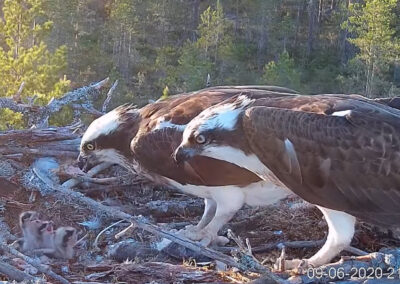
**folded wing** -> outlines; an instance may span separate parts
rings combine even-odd
[[[342,211],[371,222],[384,225],[400,225],[400,111],[368,101],[355,99],[333,98],[322,101],[319,108],[318,97],[299,108],[286,106],[282,109],[276,102],[271,108],[267,102],[263,105],[247,109],[243,118],[244,129],[252,150],[267,167],[285,184],[294,192],[311,203]]]

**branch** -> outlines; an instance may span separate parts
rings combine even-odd
[[[104,113],[99,111],[95,109],[91,106],[89,106],[82,104],[71,104],[72,108],[79,111],[85,111],[95,116],[95,117],[99,117],[103,115],[104,115]]]
[[[5,251],[17,257],[22,259],[31,265],[36,268],[41,272],[47,275],[61,283],[66,284],[70,284],[70,282],[61,276],[55,273],[49,268],[43,265],[37,260],[31,258],[21,253],[15,249],[5,244],[1,243],[0,244],[0,248]]]
[[[252,253],[252,249],[250,243],[248,239],[246,239],[246,246],[240,237],[235,235],[232,230],[229,229],[227,234],[229,238],[233,240],[238,246],[240,250],[233,250],[232,253],[238,259],[240,263],[245,263],[247,267],[250,267],[256,270],[262,270],[264,267],[254,256]],[[264,278],[266,283],[275,283],[273,282],[281,283],[281,279],[273,274],[271,273],[264,273],[263,278]]]
[[[44,281],[36,278],[29,274],[19,270],[12,266],[4,262],[0,261],[0,273],[6,275],[9,279],[10,280],[14,280],[20,282],[25,281],[29,281],[33,283],[41,282],[45,282]]]
[[[113,92],[117,86],[118,84],[118,80],[116,80],[112,86],[107,94],[107,98],[105,100],[103,104],[102,111],[104,113],[106,113],[106,108],[107,110],[108,105],[111,100],[113,93]]]
[[[105,86],[108,83],[109,79],[108,77],[100,82],[74,90],[65,94],[59,98],[54,98],[49,102],[47,106],[43,106],[41,107],[30,104],[23,104],[19,103],[13,99],[7,98],[0,98],[0,108],[8,108],[15,112],[22,113],[29,116],[29,127],[33,125],[42,125],[48,117],[52,114],[60,111],[63,106],[72,104],[73,102],[82,101],[89,101],[94,99],[99,95],[99,90]]]
[[[25,83],[26,82],[22,82],[17,92],[12,98],[16,103],[21,103],[22,101],[21,96]]]
[[[56,99],[52,99],[47,106],[41,108],[40,111],[39,118],[35,124],[39,123],[48,116],[54,113],[59,111],[63,106],[68,105],[74,102],[82,100],[85,101],[89,101],[96,98],[100,89],[104,87],[108,82],[110,78],[105,79],[92,85],[80,88],[65,94],[60,98]]]
[[[5,108],[7,108],[15,112],[17,112],[25,114],[26,113],[31,112],[35,109],[37,109],[37,107],[29,106],[30,105],[16,103],[13,99],[7,98],[2,97],[1,99],[0,97],[0,109]]]
[[[0,155],[19,158],[20,159],[25,160],[39,156],[49,156],[76,159],[79,150],[80,138],[78,134],[74,134],[69,127],[62,127],[58,128],[36,129],[20,130],[16,130],[4,132],[0,132]]]

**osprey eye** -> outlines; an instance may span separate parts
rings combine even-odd
[[[90,143],[89,143],[87,144],[86,145],[86,149],[90,151],[94,150],[94,145]]]
[[[205,143],[206,141],[206,140],[205,136],[200,134],[201,135],[196,136],[195,139],[196,143],[201,144]]]

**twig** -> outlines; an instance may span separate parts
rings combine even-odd
[[[104,229],[101,231],[100,232],[96,237],[93,244],[93,248],[98,251],[101,249],[98,246],[98,242],[101,235],[108,230],[118,224],[122,222],[124,222],[124,220],[120,220],[108,226]]]
[[[81,238],[73,245],[74,247],[78,245],[79,244],[88,237],[88,234],[86,234]]]
[[[107,108],[110,102],[114,91],[118,84],[118,80],[116,80],[112,86],[107,94],[107,97],[104,102],[102,108],[102,112],[105,113],[106,113]]]
[[[286,270],[285,268],[286,256],[286,247],[284,246],[282,246],[280,258],[279,256],[278,261],[278,271],[282,272]]]
[[[21,253],[15,249],[5,244],[1,243],[0,244],[0,248],[5,251],[22,259],[26,262],[38,269],[39,271],[64,284],[69,284],[70,282],[61,276],[55,273],[49,268],[48,268],[43,265],[38,261]]]
[[[12,99],[17,103],[21,103],[22,101],[21,96],[25,83],[24,81],[23,81],[20,86],[16,94],[13,95]]]
[[[25,281],[29,281],[33,283],[41,282],[43,283],[44,281],[40,279],[36,278],[29,274],[19,270],[12,266],[8,264],[1,261],[0,262],[0,273],[6,275],[9,279],[10,280],[14,280],[20,282]]]
[[[251,243],[250,245],[250,241],[247,237],[246,240],[247,250],[250,255],[253,255],[252,250]]]
[[[28,104],[31,108],[38,97],[37,93],[36,95],[35,93],[32,97],[29,97],[27,98]],[[52,101],[51,99],[50,103]],[[54,99],[53,97],[52,99]]]
[[[115,235],[115,239],[117,239],[117,240],[127,233],[134,229],[135,228],[135,224],[133,223],[131,223],[128,227],[123,230]]]
[[[105,114],[93,108],[93,107],[82,104],[73,104],[70,106],[76,110],[83,110],[95,116],[95,117],[99,117]]]
[[[357,248],[350,246],[344,249],[344,250],[351,253],[352,254],[358,256],[363,256],[368,255],[368,252],[366,252]]]
[[[227,234],[228,238],[232,239],[238,246],[240,251],[246,253],[247,251],[247,249],[242,240],[238,235],[237,237],[231,229],[228,229],[228,230]]]
[[[252,250],[248,238],[246,241],[247,246],[245,245],[240,237],[235,235],[232,230],[228,229],[228,237],[232,239],[239,247],[239,251],[232,251],[232,253],[239,261],[241,263],[248,267],[254,271],[259,272],[266,269],[252,254]],[[265,271],[263,277],[268,281],[265,283],[284,283],[285,281],[273,274],[268,271],[267,270],[267,274]]]
[[[272,244],[268,244],[261,246],[253,248],[253,252],[257,253],[264,252],[268,251],[272,249],[279,248],[282,246],[284,246],[288,248],[311,248],[320,246],[324,244],[326,240],[327,239],[321,239],[323,240],[309,241],[297,241],[277,242]]]

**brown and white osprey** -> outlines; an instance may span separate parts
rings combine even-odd
[[[266,180],[271,180],[275,177],[295,193],[307,201],[318,206],[324,215],[329,227],[327,241],[321,249],[308,260],[295,260],[289,263],[289,268],[302,264],[317,266],[327,263],[352,241],[356,217],[387,228],[400,225],[400,110],[357,96],[336,95],[296,96],[257,98],[247,95],[240,95],[204,111],[190,122],[184,131],[183,140],[175,154],[178,163],[197,155],[209,157],[232,163],[245,168]]]
[[[204,198],[205,202],[205,210],[201,221],[195,226],[187,227],[183,233],[187,237],[207,245],[212,242],[220,244],[226,242],[226,238],[218,237],[217,233],[245,203],[251,205],[265,205],[273,203],[286,196],[290,192],[269,181],[264,181],[252,172],[231,163],[207,157],[196,157],[178,165],[173,158],[173,153],[182,140],[182,134],[187,124],[204,109],[242,93],[247,93],[257,97],[270,97],[291,96],[294,92],[285,88],[256,86],[245,86],[243,87],[215,87],[189,94],[179,95],[146,106],[140,109],[136,109],[130,106],[119,107],[94,121],[89,127],[82,138],[80,157],[81,165],[103,161],[119,164],[134,171],[143,173],[155,181],[172,186],[185,193]]]

